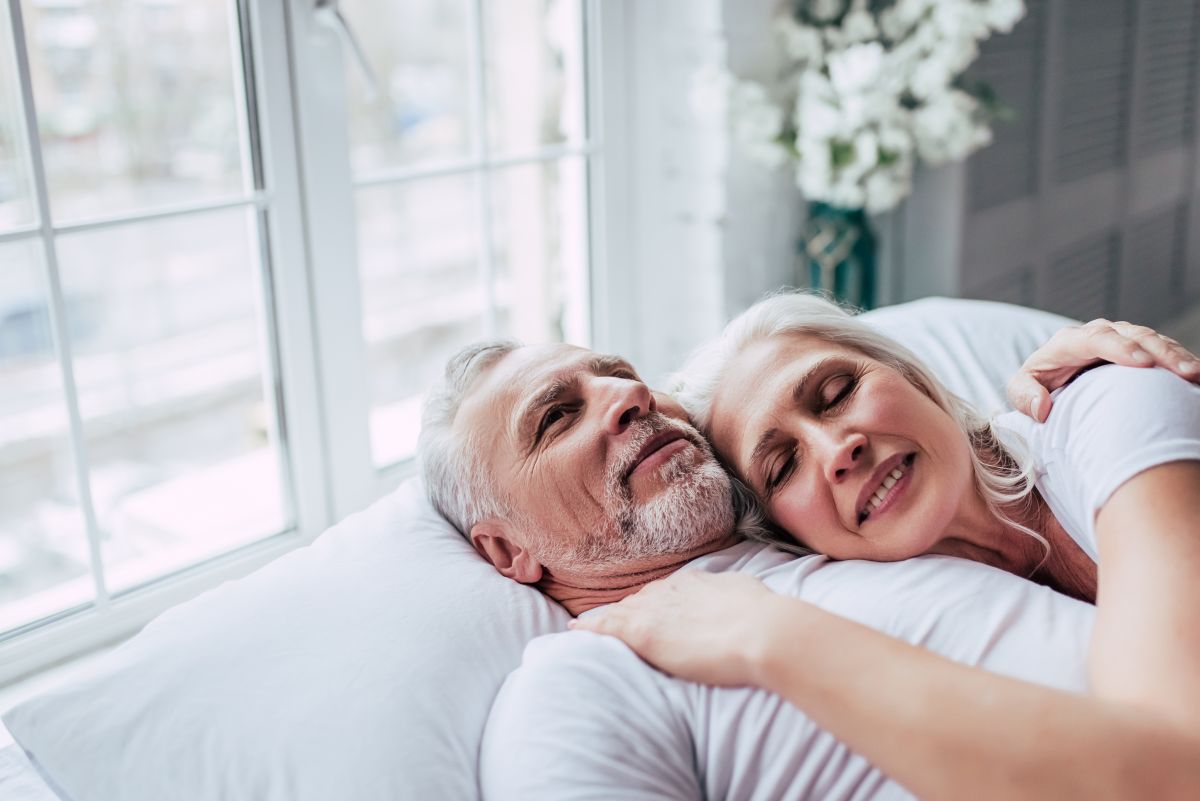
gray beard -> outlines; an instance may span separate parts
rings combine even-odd
[[[655,414],[642,419],[639,430],[620,459],[614,460],[605,478],[604,504],[608,513],[606,530],[594,532],[559,556],[578,566],[598,567],[693,552],[730,534],[734,529],[731,481],[719,464],[706,440],[690,425]],[[656,434],[672,429],[678,430],[708,457],[696,465],[691,453],[681,452],[659,468],[665,487],[653,499],[639,504],[633,496],[625,476],[644,443]]]

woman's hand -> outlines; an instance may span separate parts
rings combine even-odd
[[[759,684],[758,673],[764,650],[771,646],[770,619],[781,598],[752,576],[737,573],[717,574],[687,570],[647,585],[637,593],[588,616],[572,621],[572,628],[617,636],[654,667],[687,680],[714,685]]]
[[[1027,359],[1020,370],[1010,381],[1007,389],[1008,397],[1015,409],[1040,422],[1047,419],[1052,403],[1048,393],[1066,384],[1085,368],[1105,362],[1134,367],[1162,367],[1189,381],[1200,382],[1200,358],[1175,341],[1148,327],[1099,319],[1080,326],[1069,326],[1059,331]]]

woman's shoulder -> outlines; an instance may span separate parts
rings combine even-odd
[[[1078,434],[1080,430],[1119,433],[1118,429],[1146,432],[1146,425],[1161,432],[1163,424],[1172,421],[1194,430],[1200,425],[1200,387],[1162,368],[1138,368],[1106,364],[1085,371],[1069,384],[1051,393],[1053,404],[1047,420],[1040,424],[1017,412],[1008,412],[994,419],[998,426],[1016,431],[1027,438],[1047,439],[1058,442],[1069,435]]]

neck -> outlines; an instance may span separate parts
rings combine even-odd
[[[737,535],[731,533],[712,542],[683,553],[647,560],[624,566],[620,573],[609,570],[598,572],[594,568],[578,570],[569,567],[553,570],[546,568],[536,586],[547,595],[560,603],[573,617],[591,609],[618,601],[637,592],[651,582],[667,577],[698,557],[730,547],[740,541]]]
[[[997,519],[976,494],[974,503],[963,511],[949,530],[955,533],[936,544],[932,552],[962,557],[985,563],[1084,601],[1094,603],[1097,587],[1097,567],[1059,523],[1039,493],[1035,489],[1023,514],[1013,516],[1016,521],[1042,535],[1050,546],[1048,555],[1044,546],[1020,528]]]

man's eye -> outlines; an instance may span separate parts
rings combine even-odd
[[[543,417],[540,425],[538,431],[539,436],[546,431],[557,422],[565,417],[569,410],[563,406],[556,406],[549,409]]]

